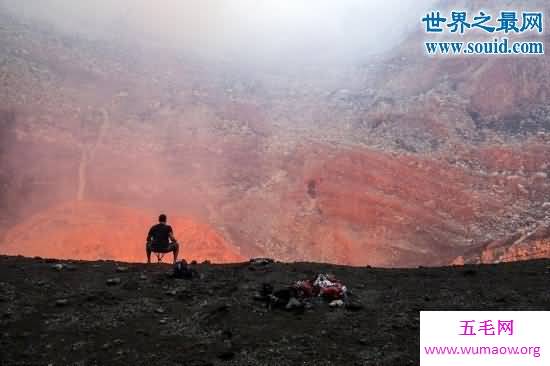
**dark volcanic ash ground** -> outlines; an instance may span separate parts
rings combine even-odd
[[[305,263],[276,263],[260,267],[247,263],[222,265],[200,264],[195,267],[203,278],[184,280],[168,278],[172,266],[158,264],[150,265],[109,262],[73,262],[2,256],[0,260],[0,352],[2,365],[330,365],[417,365],[419,361],[419,310],[549,310],[550,260],[543,261],[459,267],[404,269],[381,269]],[[350,289],[354,307],[331,308],[323,301],[306,310],[268,309],[263,302],[253,299],[262,283],[270,283],[276,288],[284,288],[296,280],[313,277],[316,273],[332,273]]]

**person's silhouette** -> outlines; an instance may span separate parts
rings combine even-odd
[[[158,219],[159,223],[151,227],[148,233],[146,245],[147,263],[150,263],[151,254],[152,252],[159,253],[164,253],[173,252],[174,263],[176,263],[179,251],[179,245],[173,234],[173,231],[171,226],[167,224],[167,215],[161,214]]]

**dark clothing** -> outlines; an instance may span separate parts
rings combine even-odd
[[[150,242],[147,242],[146,247],[146,252],[163,253],[174,252],[179,250],[179,245],[177,242],[173,242],[165,245],[160,245],[154,244]]]
[[[173,231],[171,226],[166,224],[159,223],[153,226],[149,231],[147,238],[147,242],[152,244],[153,247],[163,248],[167,248],[170,243],[170,238]]]

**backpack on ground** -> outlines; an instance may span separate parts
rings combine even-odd
[[[173,277],[175,278],[188,279],[192,279],[196,274],[196,270],[190,268],[185,260],[177,261],[174,265]]]

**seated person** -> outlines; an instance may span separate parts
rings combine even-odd
[[[159,217],[159,223],[151,227],[148,233],[147,238],[146,250],[147,258],[147,262],[149,265],[152,252],[163,253],[173,252],[174,263],[176,263],[179,251],[179,245],[174,237],[172,227],[167,224],[167,216],[162,213]]]

